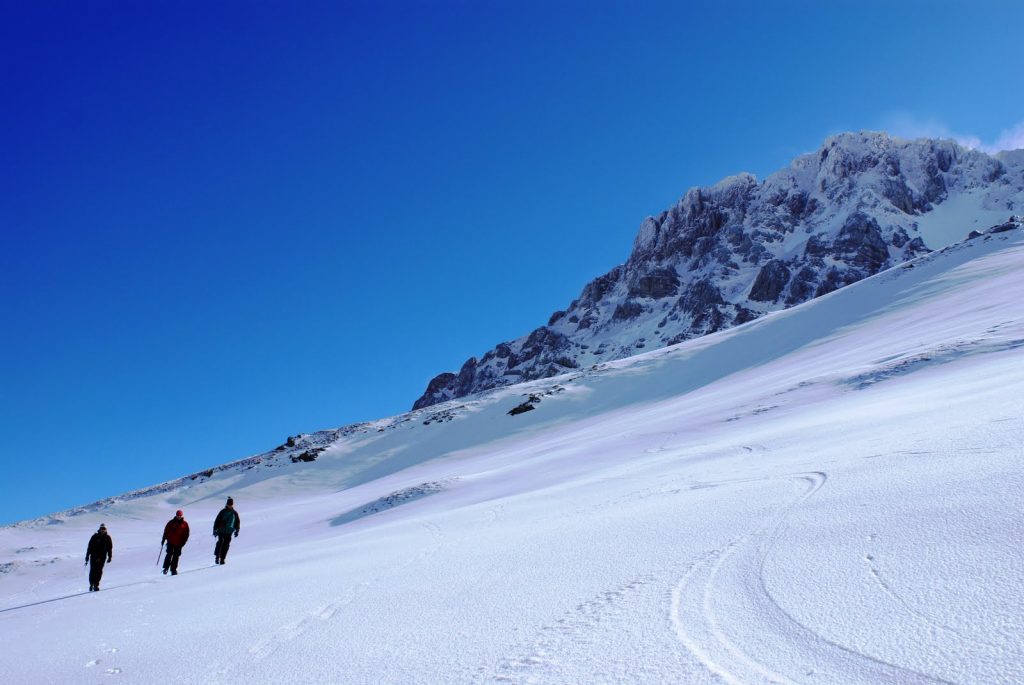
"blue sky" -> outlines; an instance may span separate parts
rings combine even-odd
[[[407,411],[432,376],[543,324],[591,279],[626,259],[639,222],[674,202],[687,188],[745,170],[764,176],[843,129],[889,129],[900,134],[953,135],[988,147],[1018,134],[1024,111],[1018,32],[1024,12],[1017,2],[653,3],[559,2],[271,3],[5,3],[0,28],[0,160],[0,455],[6,473],[0,486],[0,523],[36,516],[175,477],[271,448],[291,435]]]

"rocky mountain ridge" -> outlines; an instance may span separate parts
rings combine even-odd
[[[790,166],[760,181],[746,173],[727,178],[712,186],[692,188],[671,208],[643,221],[627,261],[587,284],[565,310],[553,312],[547,324],[518,339],[501,343],[481,357],[467,360],[458,373],[439,373],[412,407],[416,409],[497,387],[556,375],[597,362],[626,357],[648,348],[665,346],[734,326],[832,291],[967,236],[969,231],[995,224],[1024,207],[1024,149],[992,155],[962,147],[952,140],[901,140],[882,133],[864,132],[834,135],[816,152],[797,157]]]

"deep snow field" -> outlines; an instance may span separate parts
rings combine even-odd
[[[793,309],[677,346],[360,427],[337,440],[313,462],[229,469],[169,490],[0,529],[0,636],[3,683],[1024,683],[1024,231],[1017,229],[960,243]],[[178,577],[162,576],[156,562],[162,526],[180,506],[193,528]],[[211,524],[226,495],[234,496],[243,526],[224,567],[213,566]],[[85,545],[100,522],[106,522],[116,546],[99,593],[86,593]],[[539,397],[531,412],[507,415],[531,393]]]

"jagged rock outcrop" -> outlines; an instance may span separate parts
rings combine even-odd
[[[944,140],[898,140],[881,133],[863,132],[834,136],[815,152],[797,157],[790,166],[761,181],[746,173],[724,179],[714,186],[690,189],[675,206],[642,222],[628,261],[585,285],[579,297],[526,337],[500,344],[479,359],[468,359],[458,374],[443,373],[432,379],[414,409],[495,387],[555,375],[602,360],[626,357],[642,349],[675,343],[749,321],[774,310],[797,304],[857,281],[967,235],[972,228],[987,228],[1024,206],[1024,150],[990,155]],[[992,217],[989,223],[963,226],[964,216]]]
[[[790,282],[791,272],[785,261],[774,259],[765,264],[760,270],[751,288],[749,299],[759,302],[773,302],[777,301],[784,288]]]

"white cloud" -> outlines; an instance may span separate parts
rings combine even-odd
[[[926,138],[932,138],[953,139],[965,147],[972,149],[984,149],[982,142],[978,136],[953,132],[949,127],[935,119],[922,119],[906,112],[899,112],[890,114],[883,118],[884,128],[891,135],[907,139]]]
[[[1020,122],[1013,127],[1002,132],[996,143],[992,146],[994,151],[1024,149],[1024,122]]]
[[[923,137],[953,139],[963,146],[972,149],[976,149],[989,153],[1024,148],[1024,121],[1012,127],[1003,131],[994,143],[986,143],[980,136],[954,131],[943,123],[935,119],[923,119],[904,112],[895,112],[883,117],[883,129],[894,136],[910,139]]]

